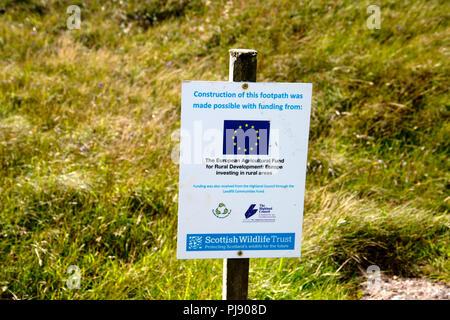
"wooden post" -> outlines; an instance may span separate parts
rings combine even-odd
[[[246,300],[248,295],[249,258],[233,258],[231,259],[224,259],[223,264],[223,300]],[[248,49],[229,49],[230,56],[229,69],[229,82],[256,82],[257,60],[257,51]]]
[[[257,62],[257,51],[249,49],[229,49],[230,56],[229,71],[229,82],[256,82]]]

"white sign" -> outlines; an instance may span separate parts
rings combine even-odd
[[[177,255],[179,259],[216,258],[295,257],[300,256],[308,139],[312,92],[312,83],[263,83],[184,81],[182,87],[178,223],[178,236]]]

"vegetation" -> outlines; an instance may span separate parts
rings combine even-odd
[[[313,82],[313,98],[301,259],[251,259],[249,299],[354,299],[360,297],[365,268],[375,263],[386,274],[426,277],[449,283],[449,138],[449,55],[448,46],[450,1],[378,1],[381,11],[381,29],[367,28],[369,1],[331,1],[248,0],[244,1],[132,0],[104,1],[2,0],[0,10],[0,299],[221,299],[222,260],[176,260],[177,191],[178,167],[169,159],[177,141],[170,136],[180,126],[180,80],[227,80],[229,48],[252,48],[258,50],[258,81]],[[69,30],[66,25],[68,5],[81,7],[81,29]],[[82,273],[80,289],[67,288],[68,266],[77,265]]]

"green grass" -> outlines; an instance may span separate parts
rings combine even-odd
[[[229,48],[252,48],[258,50],[258,81],[313,82],[313,95],[302,249],[301,259],[251,259],[249,299],[355,299],[361,295],[360,284],[364,282],[363,273],[370,264],[377,264],[384,273],[404,276],[426,277],[449,283],[449,214],[450,191],[449,140],[449,1],[380,1],[381,29],[369,30],[366,25],[368,1],[174,1],[86,1],[6,0],[0,2],[0,299],[221,299],[222,260],[176,260],[177,191],[178,167],[169,159],[176,142],[170,136],[179,126],[181,80],[227,80]],[[81,30],[66,29],[66,8],[73,3],[81,7]],[[77,291],[66,288],[68,266],[77,264],[82,272],[81,287]]]

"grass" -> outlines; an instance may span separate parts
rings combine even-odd
[[[358,299],[365,269],[373,263],[385,274],[431,278],[449,284],[449,107],[448,26],[450,7],[447,1],[380,1],[381,29],[369,30],[366,25],[368,1],[199,1],[96,1],[7,0],[0,2],[0,299],[221,299],[222,260],[176,261],[177,186],[178,168],[169,158],[177,142],[170,137],[180,124],[180,80],[227,80],[229,48],[253,48],[258,50],[258,81],[309,82],[314,83],[302,250],[301,259],[251,259],[249,299]],[[81,7],[81,29],[68,31],[66,8],[73,3]],[[68,266],[77,264],[81,271],[81,287],[77,290],[67,289]]]

